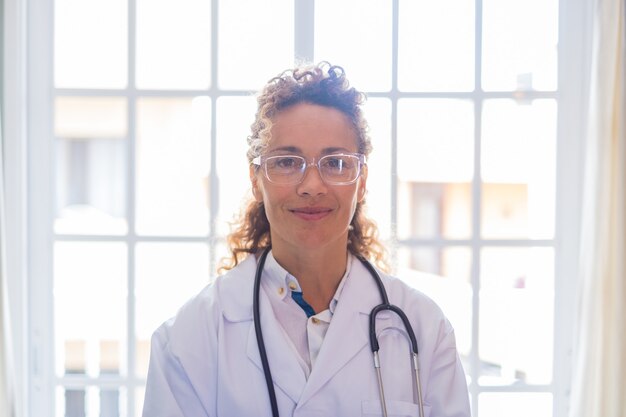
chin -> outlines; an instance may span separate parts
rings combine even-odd
[[[324,236],[316,237],[306,233],[302,236],[296,239],[295,245],[300,247],[304,249],[320,249],[324,247],[338,247],[347,248],[347,235],[341,236]]]

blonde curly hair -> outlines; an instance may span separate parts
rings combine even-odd
[[[324,62],[314,65],[306,65],[287,70],[269,81],[257,97],[258,106],[254,122],[251,126],[251,135],[247,138],[248,146],[247,157],[250,163],[256,157],[262,155],[268,144],[271,137],[272,120],[280,112],[299,103],[309,103],[333,108],[340,111],[348,117],[357,135],[358,152],[368,156],[372,149],[371,140],[368,134],[368,125],[362,114],[361,106],[365,100],[365,95],[349,85],[343,68]],[[226,238],[231,255],[221,260],[218,272],[222,273],[233,268],[249,254],[255,254],[271,245],[270,224],[266,216],[264,204],[251,199],[244,207],[238,219],[231,225],[233,232]],[[349,230],[347,249],[355,255],[372,261],[380,268],[388,272],[387,252],[378,238],[378,230],[375,222],[368,218],[364,212],[364,201],[357,204]]]

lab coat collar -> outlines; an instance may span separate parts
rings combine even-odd
[[[273,381],[275,385],[291,398],[294,403],[298,403],[306,382],[306,377],[286,333],[276,318],[267,295],[264,291],[260,291],[259,301],[261,322],[263,337],[266,347],[266,352]],[[247,356],[258,368],[262,374],[263,370],[254,324],[249,325],[247,345]],[[253,295],[250,291],[250,300]]]
[[[283,294],[280,296],[283,300],[291,297],[292,291],[302,291],[298,279],[283,268],[273,256],[273,252],[271,250],[266,259],[264,269],[262,287],[268,291],[268,294]],[[341,294],[346,278],[350,275],[351,267],[354,257],[349,251],[346,263],[346,270],[337,288],[333,297],[330,301],[328,309],[333,314]],[[280,287],[285,291],[278,291]],[[306,299],[306,294],[303,295]]]
[[[264,342],[268,347],[266,351],[274,384],[297,404],[307,381],[302,369],[294,354],[289,354],[293,349],[289,343],[288,337],[275,317],[266,293],[261,290],[259,301]],[[246,350],[248,358],[258,367],[259,372],[263,372],[253,321],[252,305],[254,280],[257,263],[254,256],[250,255],[228,274],[221,278],[219,283],[220,299],[227,300],[222,307],[225,319],[232,323],[250,321]]]
[[[225,317],[228,321],[235,322],[247,321],[253,319],[252,304],[254,280],[256,269],[256,260],[254,255],[250,255],[240,263],[240,264],[216,281],[217,290],[221,300],[229,300],[221,306]]]
[[[222,298],[230,302],[222,306],[225,318],[232,322],[244,321],[253,319],[252,306],[253,286],[257,263],[254,255],[250,255],[220,279],[219,291]],[[355,256],[351,256],[352,262],[350,269],[350,275],[354,274],[353,278],[343,280],[342,286],[348,287],[348,281],[354,281],[351,285],[356,293],[349,297],[344,297],[345,288],[343,288],[338,304],[348,304],[351,309],[368,315],[373,307],[381,302],[377,286],[367,270]],[[358,289],[353,288],[358,285]]]
[[[378,287],[368,271],[357,258],[353,257],[350,276],[345,282],[343,290],[314,367],[307,381],[305,376],[294,354],[284,354],[293,350],[284,331],[276,319],[266,294],[261,290],[260,303],[264,340],[271,349],[266,349],[274,383],[299,406],[303,405],[356,355],[363,349],[369,349],[368,320],[372,308],[381,303]],[[222,306],[226,320],[233,322],[252,321],[253,317],[252,308],[253,286],[256,269],[256,258],[251,255],[225,276],[220,279],[219,288],[221,299],[230,301]],[[263,372],[253,324],[251,324],[247,344],[247,356]],[[392,325],[388,312],[381,312],[377,317],[377,333]]]

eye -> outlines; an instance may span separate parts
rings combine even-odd
[[[331,168],[340,169],[344,166],[344,161],[339,157],[329,157],[326,162],[325,165]]]
[[[351,157],[347,155],[330,155],[325,157],[322,164],[326,169],[337,171],[341,171],[349,169],[353,166],[353,162]]]
[[[292,156],[282,156],[278,157],[275,157],[268,160],[268,164],[271,168],[283,170],[296,170],[301,168],[302,164],[302,159],[298,157]]]

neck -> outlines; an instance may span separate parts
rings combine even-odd
[[[277,262],[298,280],[303,292],[304,299],[312,306],[316,313],[327,309],[346,270],[348,252],[346,246],[342,251],[335,248],[323,248],[311,250],[300,250],[291,251],[283,247],[272,247],[273,255]]]

